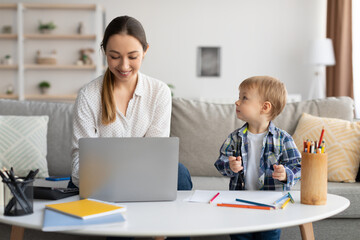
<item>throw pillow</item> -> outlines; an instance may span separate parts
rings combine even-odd
[[[36,177],[49,177],[46,157],[47,151],[47,127],[49,116],[0,116],[0,168],[5,167],[8,169],[12,166],[16,175],[22,177],[27,175],[29,171],[39,169],[39,172]]]
[[[325,150],[328,154],[328,181],[341,182],[355,182],[356,177],[359,169],[360,157],[360,122],[353,122],[332,118],[325,118],[317,117],[304,113],[303,113],[296,128],[293,138],[299,150],[303,152],[303,141],[307,139],[320,141],[319,140],[323,126],[325,130],[324,135],[326,150]]]

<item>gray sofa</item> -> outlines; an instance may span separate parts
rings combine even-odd
[[[218,156],[219,148],[229,133],[241,126],[244,123],[236,118],[234,104],[219,104],[207,103],[193,100],[179,99],[174,98],[171,125],[171,136],[176,136],[180,138],[180,160],[190,171],[195,189],[205,189],[228,190],[229,179],[220,175],[213,165]],[[0,115],[48,115],[49,119],[47,140],[48,148],[47,161],[50,175],[71,175],[71,159],[70,154],[71,148],[72,114],[73,104],[69,103],[33,102],[26,102],[1,99],[0,104]],[[360,233],[360,182],[352,183],[338,183],[328,182],[328,192],[346,197],[351,201],[350,207],[343,212],[331,218],[314,223],[314,230],[316,239],[359,239]],[[336,118],[353,121],[353,100],[346,97],[339,97],[293,103],[288,103],[281,115],[276,118],[274,124],[293,135],[302,112],[304,112],[317,116]],[[25,230],[25,239],[105,239],[100,237],[88,237],[56,233],[48,233],[32,230]],[[298,227],[284,228],[281,239],[301,239],[300,231]],[[9,239],[10,233],[10,227],[0,223],[0,239]],[[228,236],[213,236],[211,237],[197,237],[192,239],[229,239]],[[295,189],[301,189],[297,185]]]

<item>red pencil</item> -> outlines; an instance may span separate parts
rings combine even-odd
[[[209,203],[213,203],[211,202],[219,195],[219,191],[209,202]]]
[[[321,133],[320,139],[318,144],[318,148],[320,148],[320,144],[321,145],[324,133],[325,130],[323,126]]]
[[[216,205],[218,206],[227,207],[244,208],[257,209],[266,210],[270,210],[273,208],[269,207],[260,206],[248,205],[232,204],[220,203]]]

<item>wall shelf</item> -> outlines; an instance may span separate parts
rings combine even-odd
[[[27,64],[23,67],[27,70],[95,70],[97,66],[93,65],[59,65],[41,64]]]
[[[18,69],[18,66],[16,65],[0,65],[0,69],[5,70],[14,70]]]
[[[7,99],[17,99],[18,97],[18,95],[12,94],[0,94],[0,98]]]
[[[76,98],[76,94],[56,94],[62,92],[61,89],[52,89],[52,95],[38,95],[33,86],[44,79],[50,82],[57,81],[57,75],[63,76],[67,79],[72,79],[73,75],[82,81],[89,78],[89,81],[104,73],[103,58],[100,54],[93,54],[92,59],[92,65],[77,65],[73,64],[78,60],[78,51],[83,48],[88,48],[97,49],[101,44],[103,31],[104,11],[100,4],[78,4],[20,3],[0,3],[0,10],[9,12],[14,17],[15,21],[11,25],[16,32],[7,34],[0,34],[0,44],[5,41],[12,41],[15,47],[9,50],[15,60],[17,64],[9,65],[0,65],[0,71],[4,71],[13,70],[13,72],[7,72],[6,75],[14,75],[0,80],[3,87],[11,83],[15,88],[16,94],[10,95],[4,94],[0,94],[0,98],[6,98],[24,100],[28,99],[35,100],[74,101]],[[49,65],[32,63],[35,58],[33,49],[44,49],[48,48],[53,45],[54,50],[58,52],[57,57],[57,62],[62,64]],[[45,33],[41,34],[36,31],[38,27],[38,21],[34,21],[35,18],[42,18],[47,19],[53,15],[56,16],[55,22],[58,28],[60,33]],[[76,34],[74,28],[80,23],[84,23],[85,34]],[[71,93],[78,91],[79,83],[76,83],[76,89],[65,90]],[[56,75],[51,71],[63,71]],[[16,79],[11,82],[10,79]]]
[[[36,94],[34,95],[25,95],[25,99],[32,100],[61,100],[72,101],[76,100],[77,95],[75,94],[61,95],[43,94]]]
[[[0,39],[17,39],[17,34],[0,34]]]
[[[24,39],[33,39],[42,40],[40,39],[49,40],[51,39],[56,40],[67,40],[65,39],[74,40],[94,40],[96,39],[96,35],[88,35],[72,34],[74,35],[68,34],[28,34],[24,34]]]
[[[27,4],[23,4],[25,10],[26,9],[49,9],[58,10],[56,9],[65,10],[96,10],[97,5],[95,4],[55,4],[29,3],[25,3]]]
[[[17,8],[17,4],[13,4],[9,3],[10,4],[3,3],[1,4],[0,5],[0,9],[11,9],[16,10]]]

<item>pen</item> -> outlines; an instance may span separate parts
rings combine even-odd
[[[252,204],[257,206],[268,207],[273,208],[275,209],[276,207],[274,206],[260,203],[246,200],[236,198],[236,202],[237,201],[245,203]]]
[[[220,193],[219,192],[209,201],[210,205],[213,201]]]
[[[289,198],[288,198],[281,207],[281,209],[284,209],[288,203],[289,203],[291,199]]]
[[[218,203],[217,206],[226,207],[244,208],[256,209],[265,210],[271,210],[272,208],[270,207],[260,206],[246,205],[234,204]]]

